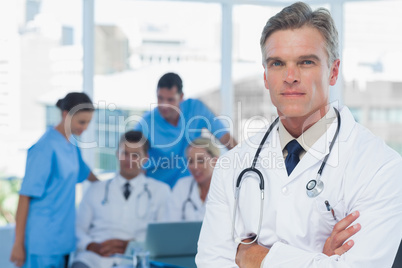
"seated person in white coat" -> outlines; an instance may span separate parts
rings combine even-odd
[[[277,267],[316,268],[344,268],[361,267],[368,268],[391,267],[402,237],[402,157],[355,120],[348,108],[329,103],[330,86],[335,85],[340,71],[340,62],[338,50],[338,34],[329,11],[321,8],[314,11],[306,4],[298,2],[287,7],[267,21],[260,40],[265,85],[276,108],[279,116],[265,131],[246,140],[220,158],[216,164],[208,196],[205,215],[199,240],[196,261],[198,268],[222,267],[259,268]]]
[[[72,268],[86,267],[95,268],[103,267],[108,268],[119,263],[121,259],[109,256],[118,253],[123,254],[130,240],[144,241],[148,222],[163,221],[167,219],[167,205],[171,192],[168,185],[145,176],[142,169],[147,160],[149,144],[146,138],[139,131],[130,131],[121,136],[117,153],[120,166],[120,170],[113,179],[94,183],[86,192],[78,209],[76,226],[77,232],[77,250]]]
[[[173,221],[202,221],[205,213],[205,203],[209,189],[213,171],[217,160],[220,154],[220,150],[215,143],[208,138],[197,138],[187,147],[186,152],[188,167],[192,176],[185,177],[178,180],[172,191],[172,196],[169,205],[169,218]]]

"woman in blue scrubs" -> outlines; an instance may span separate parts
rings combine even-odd
[[[25,175],[22,184],[16,218],[16,235],[10,259],[17,267],[38,268],[58,268],[67,266],[69,253],[75,250],[75,184],[88,179],[92,181],[97,180],[83,160],[78,146],[72,143],[73,135],[81,135],[92,119],[94,107],[89,97],[83,93],[69,93],[62,99],[58,101],[56,105],[62,112],[62,120],[56,127],[48,129],[45,133],[28,151]]]

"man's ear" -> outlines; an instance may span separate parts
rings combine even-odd
[[[263,74],[264,78],[264,84],[266,89],[269,90],[268,84],[266,76],[266,69],[263,63],[264,72],[264,76]]]
[[[338,78],[340,66],[340,60],[338,59],[334,61],[331,67],[330,74],[330,79],[329,83],[332,87],[333,86],[336,84]]]

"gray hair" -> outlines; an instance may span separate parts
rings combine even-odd
[[[274,31],[293,29],[298,29],[306,25],[317,29],[322,35],[325,40],[328,57],[328,63],[329,67],[336,59],[339,59],[338,36],[338,32],[330,12],[324,8],[319,8],[313,12],[310,6],[302,2],[297,2],[287,7],[286,7],[268,20],[262,32],[260,42],[263,64],[265,64],[265,42]]]

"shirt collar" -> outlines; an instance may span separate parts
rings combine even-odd
[[[143,173],[141,173],[137,176],[136,177],[129,180],[125,179],[127,178],[122,177],[120,173],[117,173],[116,178],[115,178],[117,183],[120,187],[124,187],[124,186],[127,182],[129,183],[131,187],[133,187],[137,184],[140,183],[145,176]]]
[[[329,128],[336,117],[335,112],[332,105],[327,113],[327,114],[318,121],[308,129],[300,136],[296,139],[306,152],[310,149],[313,145]],[[295,139],[286,129],[283,125],[279,119],[279,125],[278,129],[279,133],[279,137],[282,151],[283,151],[285,147],[291,140]]]

